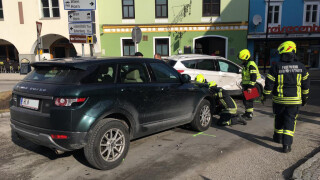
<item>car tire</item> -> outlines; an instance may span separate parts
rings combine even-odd
[[[128,127],[126,123],[122,121],[117,119],[108,118],[100,121],[89,131],[88,136],[88,140],[87,144],[84,148],[84,153],[87,160],[92,166],[98,169],[102,170],[106,170],[114,168],[120,165],[123,160],[126,156],[129,149],[130,142],[129,133]]]
[[[191,126],[194,130],[199,131],[203,131],[207,130],[210,126],[212,121],[212,116],[211,112],[210,103],[209,101],[204,99],[199,105],[194,118],[192,122],[191,121]]]

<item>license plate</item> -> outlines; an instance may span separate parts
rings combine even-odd
[[[38,110],[39,106],[39,100],[30,99],[26,98],[21,98],[20,101],[20,106],[31,109]]]

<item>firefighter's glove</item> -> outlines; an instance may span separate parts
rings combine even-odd
[[[308,97],[303,97],[302,100],[302,106],[305,106],[307,103]]]

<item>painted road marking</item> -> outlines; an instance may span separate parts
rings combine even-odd
[[[205,134],[204,132],[200,132],[198,133],[193,135],[193,137],[195,137],[199,135],[203,135],[213,137],[217,137],[215,135]]]

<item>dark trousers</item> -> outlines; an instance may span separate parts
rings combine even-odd
[[[299,110],[299,106],[297,105],[284,105],[273,103],[273,111],[275,115],[274,130],[274,138],[278,140],[282,140],[283,145],[291,145],[293,142],[293,138],[295,130],[296,124],[296,119],[298,115]]]

